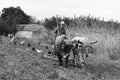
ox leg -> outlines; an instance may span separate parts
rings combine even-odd
[[[61,67],[62,63],[62,57],[59,57],[58,61],[59,59],[59,64]]]
[[[81,65],[83,68],[85,63],[83,57],[84,59],[84,55],[82,54],[80,54],[80,59]]]
[[[74,66],[77,66],[77,57],[76,53],[73,53],[73,62]]]
[[[73,52],[73,64],[75,64],[75,54]]]
[[[59,63],[60,67],[62,64],[62,56],[59,54],[57,54]]]
[[[75,62],[74,60],[75,56],[73,52],[73,63],[75,63]]]
[[[52,56],[55,58],[57,56],[54,48],[53,51]]]
[[[74,61],[75,66],[77,66],[77,61],[78,63],[77,59],[78,61],[78,56],[76,55],[75,54]]]
[[[73,65],[75,62],[75,56],[74,49],[72,49],[73,57]]]
[[[69,55],[69,53],[65,60],[65,68],[67,68],[68,61]]]

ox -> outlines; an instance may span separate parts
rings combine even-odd
[[[62,65],[63,59],[64,57],[65,61],[65,67],[67,67],[67,65],[68,59],[70,54],[69,54],[73,46],[71,41],[69,40],[67,36],[63,34],[64,35],[57,36],[56,38],[54,47],[54,51],[58,58],[59,64],[60,65]]]
[[[74,48],[72,50],[73,51],[73,61],[75,63],[75,65],[77,65],[77,61],[80,61],[81,64],[83,68],[84,65],[85,64],[85,59],[86,59],[86,57],[88,57],[88,55],[91,53],[92,50],[93,50],[93,47],[92,46],[93,44],[97,43],[97,41],[91,42],[90,43],[85,43],[84,40],[86,40],[86,38],[85,37],[75,37],[72,39],[72,42],[74,42]],[[82,42],[83,41],[83,42]]]

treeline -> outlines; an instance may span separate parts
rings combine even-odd
[[[49,29],[53,29],[57,26],[57,22],[59,25],[59,23],[62,19],[66,24],[66,26],[67,28],[72,27],[81,27],[96,28],[104,28],[114,30],[118,30],[119,29],[120,31],[120,23],[116,21],[111,20],[107,21],[104,20],[104,17],[101,21],[100,18],[98,18],[88,15],[90,16],[84,16],[76,17],[70,18],[72,17],[63,17],[63,18],[56,16],[58,17],[54,16],[50,18],[46,18],[43,23],[44,26]]]
[[[15,34],[18,30],[20,26],[17,25],[20,24],[26,24],[35,23],[35,19],[31,16],[27,15],[20,7],[8,7],[10,8],[5,8],[1,11],[0,20],[0,35],[6,35],[10,33]]]
[[[55,26],[59,26],[59,22],[62,21],[64,21],[66,25],[67,28],[72,27],[79,27],[83,28],[81,27],[96,28],[104,28],[112,30],[120,30],[120,23],[116,21],[111,20],[107,21],[103,20],[105,19],[100,20],[100,19],[89,15],[89,16],[72,17],[61,17],[57,15],[58,16],[54,16],[50,18],[46,18],[42,21],[37,20],[37,18],[26,14],[20,7],[7,7],[9,8],[5,8],[1,11],[0,20],[0,35],[6,35],[10,33],[15,34],[20,28],[21,27],[17,25],[22,24],[33,24],[33,23],[37,24],[35,23],[39,24],[43,24],[47,29],[52,30],[55,28],[57,27]]]
[[[66,26],[70,26],[71,22],[72,22],[71,18],[67,17],[62,18],[57,15],[58,16],[54,16],[50,18],[45,18],[45,19],[42,24],[48,29],[52,30],[61,24],[58,24],[62,21],[64,21]]]

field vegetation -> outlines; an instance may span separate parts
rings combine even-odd
[[[64,17],[62,18],[58,16],[54,16],[50,18],[46,18],[42,23],[45,27],[44,29],[40,29],[40,31],[38,31],[38,34],[41,30],[42,33],[43,34],[38,35],[34,35],[33,38],[35,38],[31,40],[25,39],[27,40],[24,45],[20,45],[20,40],[18,40],[15,45],[13,42],[10,42],[10,38],[4,35],[4,31],[6,34],[11,33],[17,33],[13,31],[15,30],[14,29],[19,28],[13,26],[13,22],[9,24],[5,24],[2,17],[0,17],[0,30],[3,29],[5,30],[1,32],[0,41],[0,79],[3,80],[120,80],[120,49],[119,51],[120,45],[120,23],[116,21],[111,20],[109,21],[105,21],[104,19],[100,20],[101,19],[88,15],[90,16],[84,16],[69,18],[71,17]],[[88,57],[86,61],[85,68],[81,68],[81,66],[74,67],[74,65],[71,60],[71,56],[68,63],[68,68],[64,68],[63,66],[58,66],[58,62],[56,59],[58,58],[53,58],[53,56],[48,56],[48,52],[54,50],[50,47],[54,42],[54,30],[56,27],[58,23],[56,23],[62,20],[64,20],[66,24],[65,28],[66,30],[67,36],[71,39],[76,36],[84,36],[88,38],[87,42],[96,41],[96,40],[99,42],[94,45],[93,44],[94,49],[93,54],[92,54]],[[28,42],[34,47],[39,48],[37,49],[43,50],[43,54],[38,54],[37,52],[33,51],[30,53],[26,51],[27,44]],[[33,30],[36,26],[32,24],[33,28],[23,28],[20,30],[25,29]],[[9,15],[5,21],[6,22],[7,21],[8,22],[12,20],[13,19],[9,20],[11,16]],[[10,24],[10,30],[11,31],[7,32],[7,28]],[[37,40],[41,42],[39,46],[35,41]],[[21,10],[18,6],[17,10]],[[12,8],[13,10],[17,8]],[[11,12],[11,7],[10,10]],[[16,22],[15,25],[17,24]],[[45,47],[47,46],[48,48]]]
[[[120,23],[116,21],[111,20],[109,21],[100,20],[99,18],[96,18],[89,15],[90,16],[84,16],[76,17],[72,18],[66,17],[62,19],[63,18],[58,17],[58,22],[59,21],[63,20],[64,21],[67,23],[65,27],[66,28],[67,36],[71,39],[76,36],[82,36],[80,37],[84,36],[88,38],[88,42],[92,41],[96,41],[97,39],[98,43],[94,46],[96,50],[95,50],[96,52],[95,53],[96,57],[101,58],[112,60],[118,60],[120,57],[119,49],[120,45],[119,46],[119,41],[120,35],[119,37],[120,27]],[[50,25],[57,26],[52,24],[54,23],[55,22],[55,25],[56,24],[55,20],[53,19],[56,19],[57,21],[57,18],[53,17],[51,18],[50,18],[48,23],[47,22],[47,21],[44,22],[48,24],[47,25],[51,23],[53,23]],[[45,26],[50,28],[47,29],[51,28],[51,26],[47,26]]]

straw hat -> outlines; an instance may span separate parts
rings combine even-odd
[[[65,22],[63,21],[61,21],[60,24],[65,24]]]

